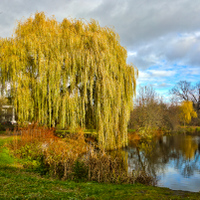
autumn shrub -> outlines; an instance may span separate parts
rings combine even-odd
[[[186,127],[185,128],[185,132],[188,134],[193,135],[200,134],[200,127],[190,126]]]
[[[8,145],[11,151],[14,155],[16,157],[23,159],[23,164],[25,168],[34,169],[38,170],[42,173],[44,173],[44,171],[47,171],[43,162],[44,159],[43,148],[46,144],[54,142],[58,140],[58,138],[54,136],[54,129],[48,129],[44,127],[40,127],[36,124],[32,124],[25,127],[16,129],[13,131],[14,139]]]
[[[81,160],[77,159],[74,163],[72,168],[74,179],[74,180],[78,181],[82,180],[80,181],[84,181],[88,179],[88,166]]]
[[[60,178],[67,179],[74,179],[73,166],[77,159],[81,158],[87,151],[89,147],[88,146],[85,141],[83,132],[79,130],[79,131],[75,133],[70,135],[66,138],[64,139],[59,139],[55,142],[49,144],[45,144],[45,146],[43,149],[44,158],[44,163],[48,166],[50,174],[53,176],[56,176]]]
[[[125,155],[119,154],[114,151],[110,153],[97,149],[92,145],[87,143],[82,130],[78,129],[73,133],[69,134],[65,139],[55,136],[55,130],[37,126],[38,125],[31,125],[14,131],[15,139],[7,146],[12,150],[13,154],[19,158],[22,158],[24,167],[29,169],[38,171],[42,174],[47,174],[53,177],[65,180],[67,179],[79,181],[78,180],[103,182],[112,183],[134,183],[137,177],[128,174],[128,163]]]
[[[132,183],[134,182],[134,178],[127,173],[128,169],[127,163],[122,154],[122,156],[112,155],[107,154],[109,153],[101,152],[92,152],[92,154],[88,156],[88,158],[85,162],[88,167],[88,180],[93,181],[101,182],[114,183]]]
[[[200,134],[200,127],[196,127],[196,133],[199,134]]]
[[[145,139],[146,140],[151,139],[156,136],[157,136],[158,132],[159,132],[156,128],[150,127],[144,126],[146,127],[142,127],[138,129],[137,133],[141,139]]]
[[[186,129],[186,133],[189,134],[195,134],[196,128],[194,127],[187,127]]]
[[[139,135],[140,134],[138,134],[134,132],[135,133],[129,133],[128,136],[129,145],[134,145],[138,144],[141,138]]]

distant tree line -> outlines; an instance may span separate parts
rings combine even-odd
[[[138,131],[143,130],[159,130],[176,131],[179,126],[186,123],[191,125],[200,126],[200,82],[193,86],[190,82],[184,81],[180,81],[168,92],[172,95],[170,102],[166,103],[155,91],[155,89],[151,86],[145,86],[139,88],[135,106],[130,116],[129,128],[134,129]]]

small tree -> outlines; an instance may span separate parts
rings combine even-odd
[[[187,124],[191,122],[192,117],[195,118],[197,118],[197,114],[194,110],[193,107],[193,103],[190,101],[183,101],[180,107],[180,120],[184,123],[184,127],[186,122]]]
[[[193,123],[197,125],[200,125],[200,82],[197,82],[196,85],[192,85],[190,82],[186,81],[180,81],[170,90],[170,94],[172,94],[174,99],[175,98],[178,101],[192,101],[193,103],[194,110],[196,111],[198,118],[196,120],[192,120]]]
[[[155,89],[151,86],[147,86],[143,87],[140,87],[138,92],[137,103],[134,109],[131,113],[131,119],[130,117],[129,127],[135,129],[153,130],[158,129],[164,126],[164,114],[166,109],[166,105],[162,102],[162,98],[161,98],[156,94]]]

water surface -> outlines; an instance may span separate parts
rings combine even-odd
[[[183,190],[187,191],[200,192],[200,136],[186,136],[180,135],[178,136],[166,136],[160,137],[151,142],[147,142],[137,145],[134,144],[129,146],[125,151],[128,153],[128,169],[130,173],[134,170],[144,170],[149,173],[153,176],[158,179],[157,186],[163,187],[167,187],[174,190]]]

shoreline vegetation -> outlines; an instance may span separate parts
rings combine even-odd
[[[200,135],[200,126],[181,126],[175,131],[156,131],[159,132],[158,135],[177,134],[183,134],[185,133],[191,135]],[[56,129],[55,131],[58,136],[63,137],[67,134],[71,133],[70,132],[70,130],[60,129]],[[94,129],[87,129],[83,130],[84,134],[87,135],[96,136],[97,133],[96,132]],[[137,133],[139,132],[135,129],[128,129],[128,133],[130,134]],[[0,136],[4,135],[8,135],[8,132],[6,131],[0,131]],[[12,131],[10,131],[9,132],[12,136]]]
[[[3,144],[12,140],[14,137],[6,137],[1,134],[0,141],[0,181],[1,185],[0,194],[0,198],[3,199],[15,198],[16,199],[43,199],[54,198],[59,199],[63,198],[68,199],[85,199],[89,200],[102,199],[196,199],[199,197],[199,193],[188,192],[184,191],[174,191],[167,188],[163,188],[143,185],[138,183],[132,184],[122,184],[100,183],[94,181],[90,182],[80,181],[76,181],[53,179],[47,176],[41,176],[38,172],[34,172],[23,167],[22,160],[14,158]]]
[[[151,184],[143,185],[134,181],[134,184],[129,184],[125,181],[106,181],[100,181],[96,180],[90,181],[76,175],[84,174],[83,165],[76,163],[74,174],[77,177],[72,179],[60,177],[49,173],[45,173],[44,169],[41,165],[38,167],[37,159],[33,160],[34,154],[29,143],[29,148],[22,145],[23,148],[17,148],[18,152],[14,158],[11,146],[11,144],[20,146],[20,143],[16,144],[16,137],[20,138],[22,136],[6,136],[6,132],[0,132],[0,182],[2,186],[0,190],[0,199],[6,199],[15,197],[22,199],[59,198],[82,199],[133,199],[198,199],[200,194],[186,191],[175,191],[165,188],[150,186]],[[31,139],[33,143],[33,135],[28,138],[26,134],[26,142]],[[106,160],[106,155],[104,158],[107,162],[112,160],[111,158]],[[58,165],[59,171],[62,165]],[[102,158],[98,161],[103,162]],[[68,139],[68,145],[71,143]],[[132,133],[135,131],[128,130]],[[88,134],[88,129],[85,134]],[[58,142],[60,146],[62,143]],[[188,130],[194,130],[193,128]]]

